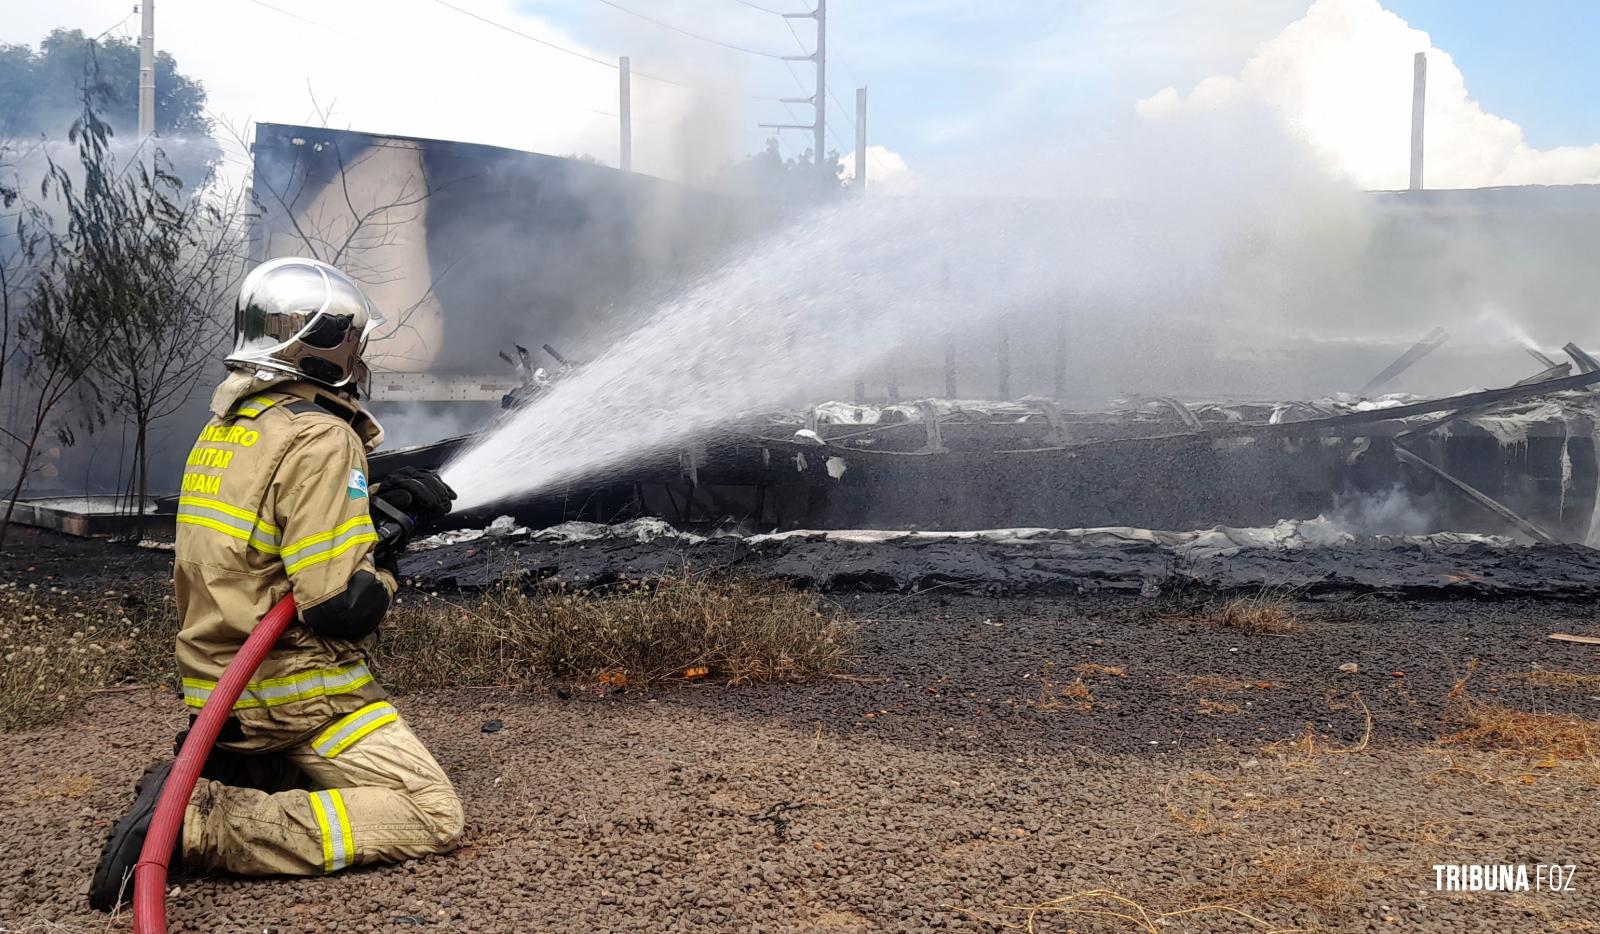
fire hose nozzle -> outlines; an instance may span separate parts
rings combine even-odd
[[[382,499],[374,498],[371,504],[372,511],[381,514],[382,518],[376,524],[376,530],[379,540],[374,549],[378,554],[387,554],[400,551],[409,539],[416,526],[415,520],[411,517]]]

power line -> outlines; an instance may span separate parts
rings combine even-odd
[[[827,89],[829,97],[833,101],[841,116],[851,128],[854,134],[854,122],[848,110],[829,86]],[[804,43],[791,23],[785,18],[784,22],[801,51],[806,51]],[[868,157],[880,171],[886,171],[881,161],[869,145],[867,149]],[[839,138],[831,125],[828,128],[836,144],[844,151],[851,151],[852,147],[847,147]],[[852,78],[856,77],[852,68],[836,52],[834,53],[845,66]],[[791,77],[800,85],[799,79],[790,67]],[[736,0],[737,3],[745,0]],[[805,90],[802,83],[801,89]]]
[[[835,104],[840,115],[850,127],[853,134],[854,131],[854,119],[850,112],[838,98],[830,84],[827,90],[830,98]]]
[[[841,115],[851,126],[853,132],[853,122],[832,90],[830,85],[827,90],[829,95],[839,108]],[[801,52],[806,52],[806,47],[791,23],[785,18],[785,25],[790,32]],[[791,67],[790,72],[796,83],[800,83],[798,77],[794,75]],[[802,84],[800,89],[805,90]]]
[[[708,43],[732,50],[767,58],[780,59],[780,55],[731,43],[690,31],[623,6],[611,0],[597,0],[595,1],[665,29]]]
[[[840,117],[851,127],[852,133],[854,129],[854,123],[849,111],[839,100],[830,85],[827,89],[829,95],[838,109]],[[802,52],[807,51],[804,43],[791,23],[785,18],[785,24],[795,41],[797,46]],[[798,84],[799,80],[793,73],[791,68],[791,75]]]
[[[836,57],[844,66],[846,71],[859,87],[866,83],[860,81],[850,64],[842,56],[835,53]],[[887,174],[887,169],[872,148],[867,146],[867,156],[882,173]],[[840,110],[849,113],[843,104],[837,97],[833,95],[830,88],[830,95]]]
[[[782,11],[774,10],[764,6],[754,3],[749,0],[733,0],[737,3],[767,13],[778,16],[782,16],[786,15]]]
[[[257,6],[263,6],[269,10],[292,19],[297,19],[308,26],[314,26],[318,29],[325,29],[331,32],[335,35],[344,35],[344,37],[349,37],[348,33],[330,26],[324,22],[318,22],[313,19],[308,19],[292,10],[283,10],[282,6],[275,6],[262,0],[249,0]],[[559,103],[574,110],[583,110],[589,114],[596,114],[602,117],[609,117],[618,120],[619,116],[608,110],[601,110],[596,107],[587,107],[562,99]],[[600,62],[600,64],[606,64],[606,62]],[[650,123],[647,119],[645,123]]]
[[[444,0],[434,0],[434,2],[483,23],[535,43],[560,52],[615,70],[618,66],[611,62],[537,37],[483,16]]]
[[[529,34],[444,0],[433,0],[433,2],[485,24],[540,45],[616,71],[619,65],[615,62],[593,56]],[[700,87],[632,68],[631,75],[698,93],[714,96],[736,97],[765,101],[777,101],[775,97],[743,94],[736,92]]]
[[[827,131],[833,139],[836,145],[842,147],[842,152],[849,152],[851,147],[846,147],[832,124],[826,124]],[[785,68],[803,93],[806,89],[804,85],[795,73],[792,66],[785,61]],[[785,103],[785,108],[790,114],[792,120],[798,121],[792,110]],[[819,162],[825,154],[817,152],[816,157]],[[830,88],[829,95],[833,96]],[[838,98],[834,97],[836,104]],[[854,128],[852,122],[852,133]]]
[[[322,24],[284,9],[272,5],[261,0],[251,0],[249,1],[257,5],[310,25],[320,28],[329,28]]]
[[[134,14],[131,11],[118,22],[109,27],[97,36],[93,40],[97,42],[113,31],[125,26],[127,22]]]
[[[826,92],[833,101],[842,117],[854,134],[854,121],[829,85]],[[852,151],[854,147],[844,143],[831,122],[826,125],[829,134],[842,154]],[[806,52],[806,47],[791,24],[785,18],[785,24],[802,52]],[[803,93],[806,89],[787,61],[785,61],[785,66],[793,80]],[[826,155],[818,152],[815,157],[819,162]],[[820,108],[826,106],[826,101],[815,103]],[[872,157],[870,148],[867,154]]]

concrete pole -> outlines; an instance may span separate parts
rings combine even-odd
[[[1424,189],[1424,114],[1425,108],[1427,63],[1425,52],[1416,52],[1414,58],[1413,101],[1412,106],[1409,189],[1415,191]]]
[[[867,89],[863,87],[856,90],[856,128],[855,151],[855,184],[858,195],[865,195],[867,188]]]
[[[825,133],[826,111],[826,0],[816,0],[815,14],[817,29],[815,60],[816,81],[815,100],[814,149],[816,164],[822,171],[822,184],[831,187],[836,183],[835,167],[829,164],[826,158]]]
[[[1011,383],[1011,366],[1009,332],[1007,316],[1001,315],[998,324],[998,352],[997,356],[998,372],[998,398],[1003,401],[1008,401],[1012,398]]]
[[[947,339],[945,347],[944,372],[944,397],[948,399],[957,398],[957,380],[956,347],[954,340]],[[945,263],[942,267],[941,278],[942,301],[948,303],[951,299],[950,295],[951,283],[951,270],[949,264]]]
[[[619,59],[619,122],[620,126],[619,167],[624,172],[632,172],[631,98],[631,73],[630,58],[622,55]]]
[[[1054,399],[1058,402],[1065,398],[1067,391],[1067,339],[1064,319],[1058,320],[1055,337],[1054,370]]]
[[[138,115],[140,138],[147,138],[155,134],[155,63],[154,30],[155,19],[154,0],[140,0],[141,21]]]

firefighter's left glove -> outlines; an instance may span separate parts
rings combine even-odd
[[[457,495],[440,477],[436,471],[411,467],[403,467],[386,476],[372,495],[372,516],[380,532],[380,541],[376,550],[380,558],[388,558],[399,554],[414,536],[425,533],[449,512]]]

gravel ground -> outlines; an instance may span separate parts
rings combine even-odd
[[[1539,688],[1518,675],[1538,669],[1594,673],[1596,648],[1548,641],[1548,632],[1596,632],[1588,608],[1570,603],[1368,602],[1334,607],[1298,604],[1298,629],[1284,636],[1250,635],[1168,617],[1134,598],[1013,599],[869,596],[838,598],[866,619],[858,678],[814,685],[700,686],[650,694],[550,688],[511,694],[486,685],[398,698],[402,709],[454,777],[469,812],[465,845],[446,857],[313,879],[182,878],[169,901],[173,930],[254,931],[744,931],[990,931],[1027,922],[1027,907],[1104,889],[1138,901],[1151,913],[1225,903],[1263,922],[1213,910],[1137,924],[1103,915],[1039,913],[1036,930],[1222,932],[1291,928],[1332,931],[1600,931],[1600,814],[1592,807],[1600,766],[1441,745],[1447,692],[1475,659],[1472,693],[1522,709],[1600,718],[1600,687]],[[106,920],[80,907],[104,830],[130,799],[132,777],[166,748],[183,715],[173,698],[143,689],[96,696],[74,720],[47,730],[0,736],[0,931],[126,931],[128,918]],[[1573,892],[1515,894],[1434,892],[1438,863],[1575,863]],[[1054,903],[1130,913],[1128,905],[1104,900]]]

